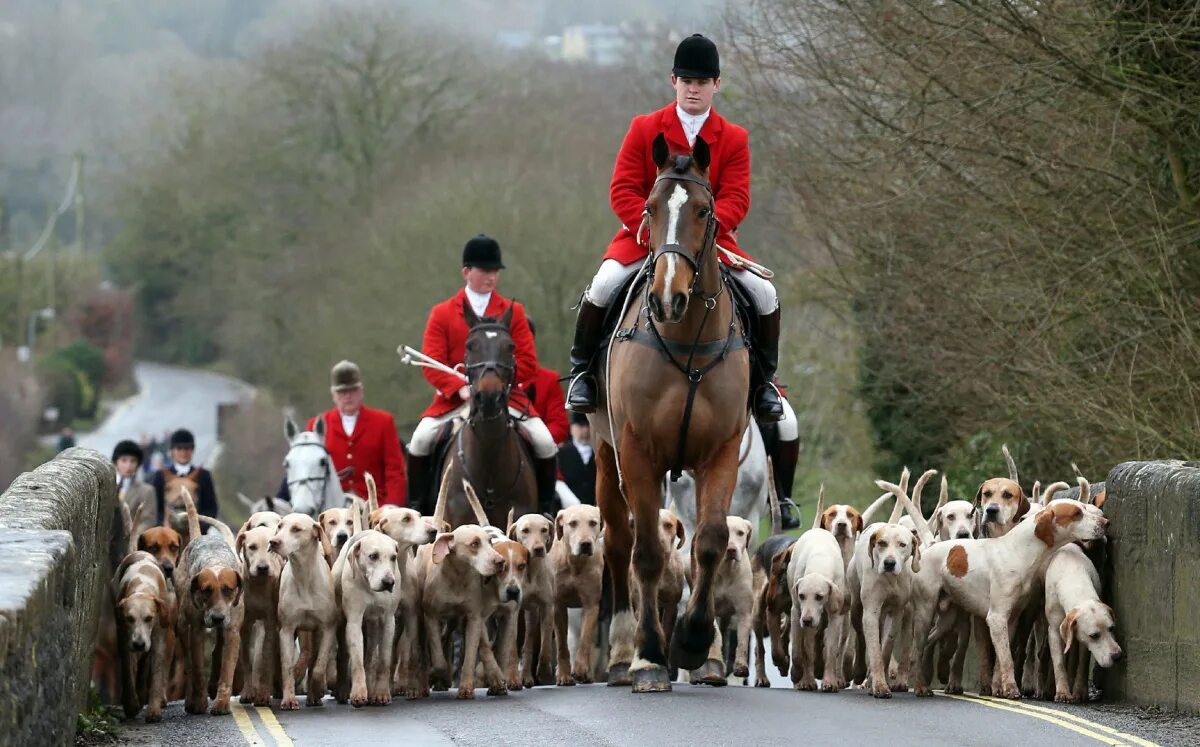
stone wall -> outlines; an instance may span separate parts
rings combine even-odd
[[[1118,627],[1118,637],[1127,655],[1109,674],[1106,681],[1116,699],[1182,711],[1200,712],[1200,462],[1124,462],[1113,469],[1106,480],[1107,500],[1103,509],[1110,520],[1106,587],[1110,590]]]
[[[20,475],[0,498],[0,603],[0,740],[10,744],[73,745],[77,715],[86,702],[101,599],[105,593],[108,545],[117,500],[114,470],[109,460],[94,450],[73,448],[31,472]]]

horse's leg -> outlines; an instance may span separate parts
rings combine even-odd
[[[665,556],[659,536],[658,520],[661,503],[661,477],[663,470],[647,457],[647,449],[632,429],[627,427],[621,440],[621,457],[630,507],[634,515],[634,540],[632,560],[640,591],[639,623],[636,638],[637,651],[631,666],[635,692],[669,691],[670,685],[664,639],[659,617],[659,585],[665,564]]]
[[[608,443],[600,441],[595,449],[596,475],[596,498],[604,523],[604,549],[606,569],[610,576],[612,592],[612,620],[610,624],[610,646],[608,684],[614,686],[632,684],[630,669],[634,655],[634,626],[629,593],[629,570],[633,540],[628,521],[628,507],[620,491],[614,451]]]
[[[671,653],[675,664],[690,671],[705,663],[715,633],[712,580],[718,563],[725,553],[728,542],[728,527],[726,523],[726,510],[736,481],[739,450],[742,435],[740,431],[722,445],[703,469],[695,471],[698,515],[697,528],[692,548],[694,585],[687,609],[677,624],[672,640]]]

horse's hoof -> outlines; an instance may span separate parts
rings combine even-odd
[[[669,692],[672,688],[667,669],[660,665],[654,665],[638,670],[632,673],[633,692],[637,693],[658,692]]]
[[[695,684],[702,684],[720,687],[727,685],[727,680],[725,675],[723,663],[718,660],[712,659],[707,659],[701,666],[696,668],[691,671],[691,681]]]
[[[633,679],[630,670],[630,664],[626,662],[612,664],[609,668],[607,682],[608,686],[629,686],[633,684]]]
[[[670,645],[670,662],[673,667],[690,671],[701,667],[708,658],[708,653],[715,635],[715,629],[711,621],[697,630],[687,624],[687,617],[685,613],[678,618]]]

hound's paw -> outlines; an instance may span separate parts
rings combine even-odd
[[[575,683],[582,684],[590,684],[594,681],[589,670],[583,669],[572,671],[572,676]]]
[[[823,679],[820,690],[826,692],[837,692],[841,689],[836,679]]]
[[[465,688],[460,686],[457,692],[456,698],[462,700],[471,699],[475,699],[474,687],[469,687]]]
[[[881,682],[880,683],[871,685],[871,693],[873,697],[884,699],[891,698],[892,694],[890,688],[885,683]]]
[[[207,697],[203,695],[197,698],[189,699],[185,702],[185,712],[195,715],[203,714],[207,711],[208,705],[208,701]]]
[[[757,676],[755,682],[755,687],[770,687],[770,681],[764,676]]]
[[[310,694],[311,695],[306,695],[306,701],[305,703],[306,707],[323,707],[323,700],[322,696]]]
[[[295,697],[285,697],[281,702],[279,706],[280,710],[300,710],[300,705],[298,701]]]
[[[1059,703],[1075,703],[1079,702],[1071,692],[1058,691],[1055,695],[1054,700]]]
[[[892,692],[899,693],[903,693],[908,691],[908,684],[906,679],[896,678],[889,682],[889,686]]]
[[[535,682],[533,677],[529,675],[525,675],[522,679],[522,683],[523,687],[528,689],[535,687]],[[510,683],[510,690],[512,687]]]
[[[353,687],[350,693],[349,701],[352,706],[356,708],[360,708],[366,705],[368,700],[368,693],[366,687]]]
[[[739,664],[735,664],[733,671],[733,676],[742,677],[749,677],[749,666],[745,663],[741,663]]]
[[[573,677],[567,674],[561,674],[556,677],[556,686],[574,686],[576,683]]]
[[[1000,690],[999,697],[1016,700],[1022,697],[1020,690],[1014,685],[1006,685]]]
[[[932,697],[933,693],[931,689],[926,685],[919,685],[914,688],[914,694],[918,697]]]
[[[226,715],[230,714],[230,703],[228,698],[216,699],[209,710],[210,715]]]
[[[491,685],[487,690],[487,696],[507,696],[508,690],[504,684]]]
[[[386,692],[382,693],[377,693],[369,698],[369,704],[375,706],[385,706],[390,704],[392,700],[392,696],[391,693]]]
[[[949,695],[960,695],[964,693],[963,689],[961,685],[954,685],[953,684],[945,686],[945,693]]]
[[[522,680],[518,678],[512,678],[507,680],[507,686],[508,690],[513,691],[518,691],[522,690],[525,686]]]
[[[147,712],[145,719],[145,723],[159,723],[162,719],[162,715],[161,710],[152,709]]]

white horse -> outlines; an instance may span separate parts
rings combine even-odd
[[[306,514],[315,519],[323,510],[344,507],[345,498],[330,455],[325,445],[325,425],[323,417],[317,419],[314,431],[301,431],[289,415],[285,419],[285,436],[289,444],[289,450],[284,462],[287,483],[293,511]]]
[[[767,504],[769,474],[765,446],[757,425],[752,419],[743,435],[739,455],[739,467],[728,515],[743,517],[751,522],[756,531]],[[685,471],[676,483],[667,482],[667,492],[672,509],[680,518],[686,531],[686,540],[681,552],[690,558],[690,547],[697,519],[695,484],[691,471]]]

